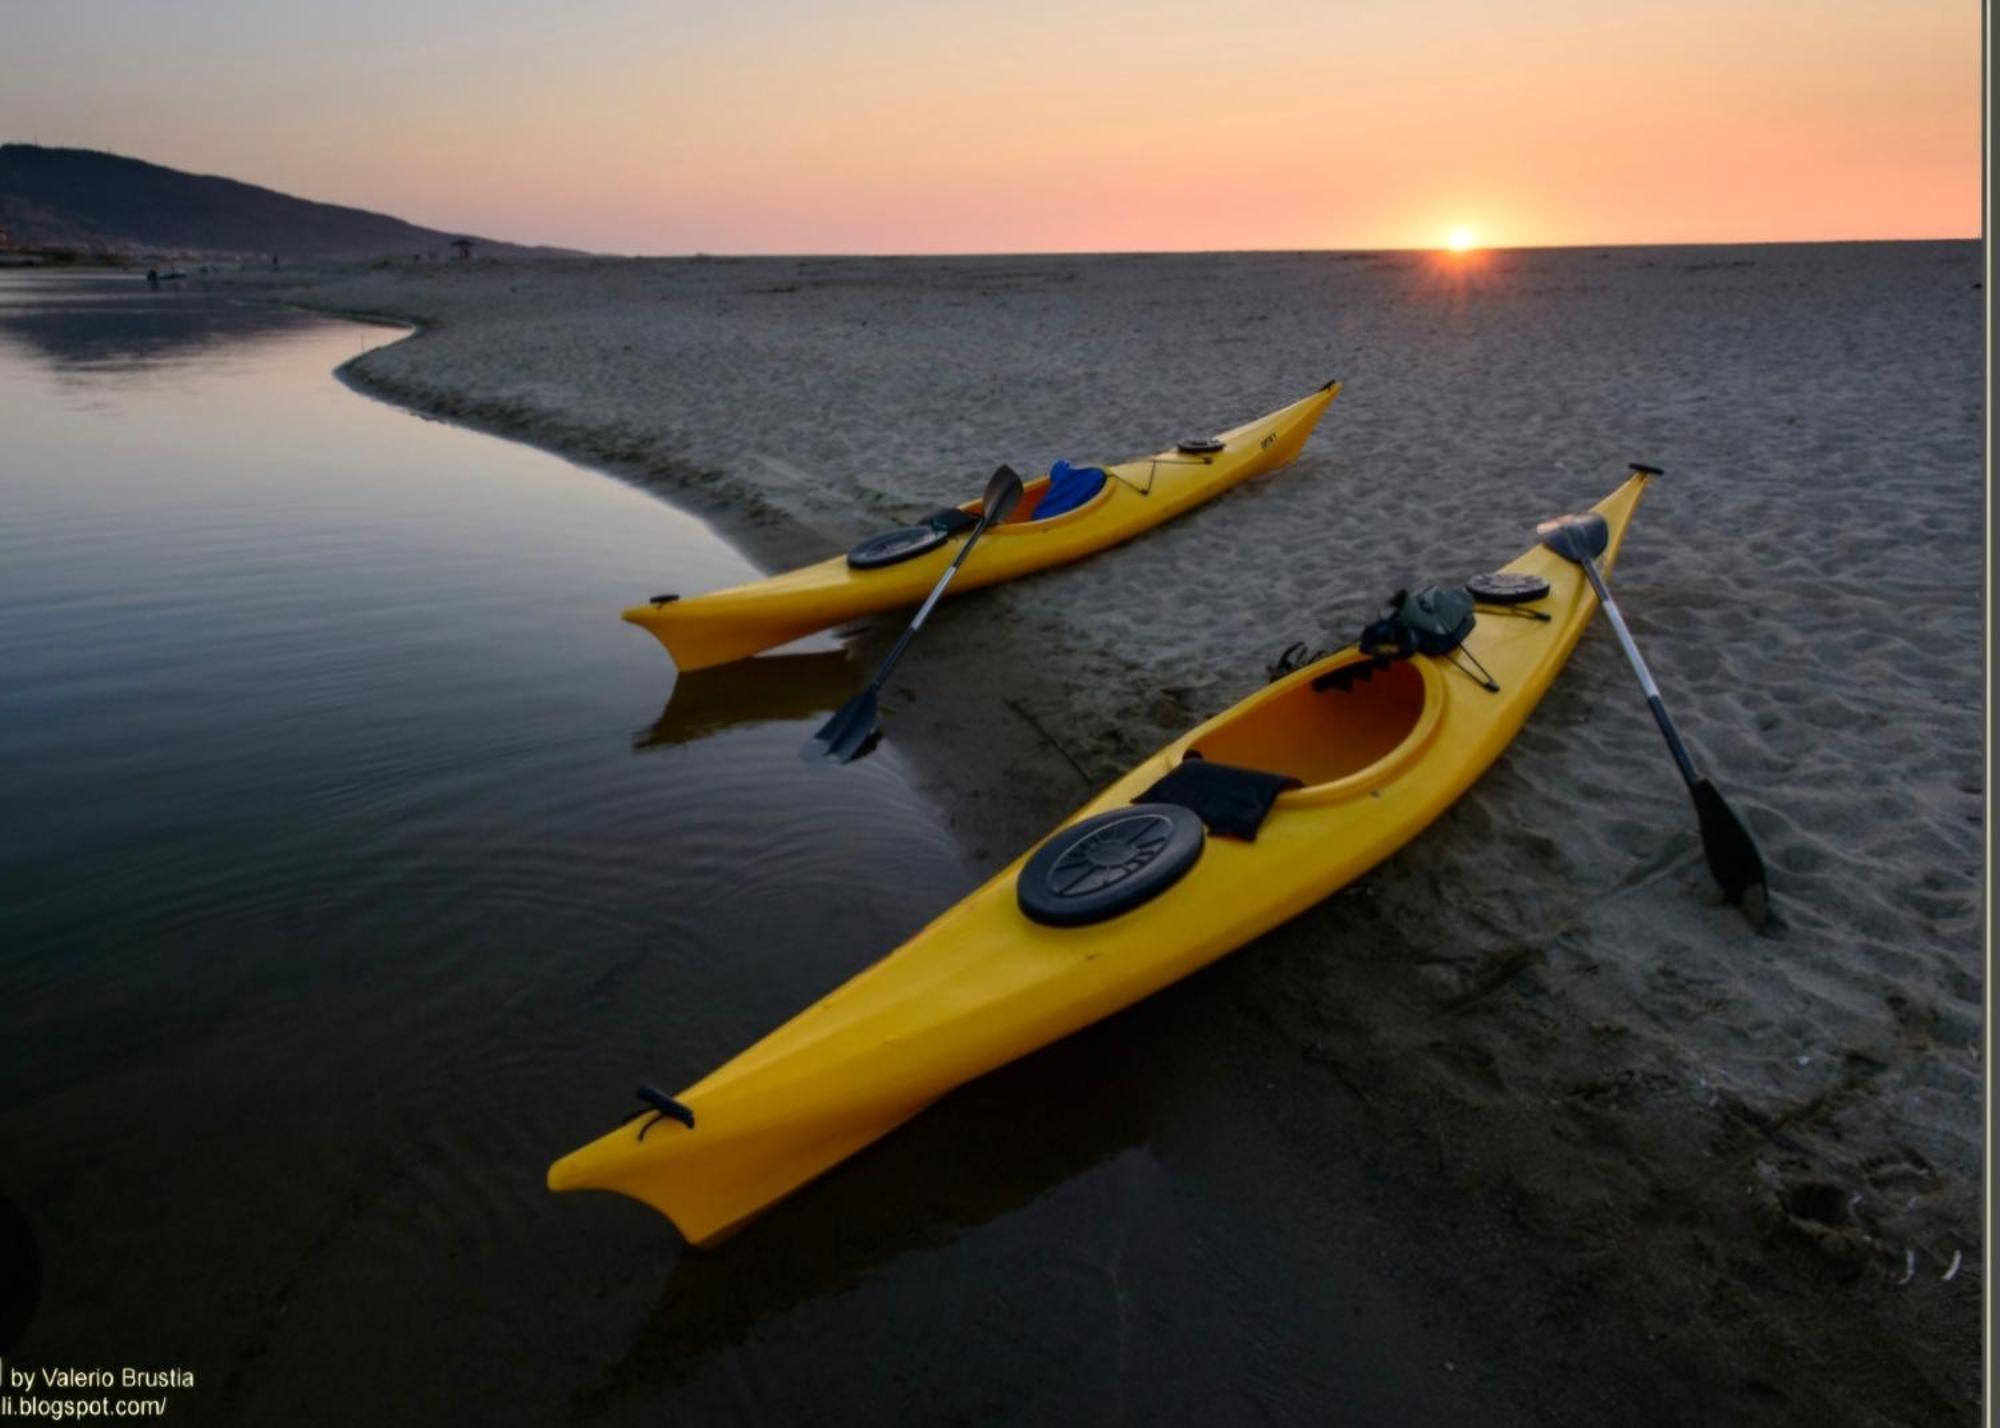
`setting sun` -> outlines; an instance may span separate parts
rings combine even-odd
[[[1467,253],[1476,246],[1476,235],[1472,229],[1465,227],[1459,227],[1451,230],[1447,240],[1447,248],[1454,253]]]

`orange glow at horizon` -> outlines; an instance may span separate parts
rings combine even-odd
[[[1978,236],[1981,230],[1981,14],[1962,0],[1909,0],[1897,8],[1842,0],[1615,0],[1585,8],[1544,0],[1436,0],[1424,7],[1341,7],[1310,0],[1250,0],[1227,10],[1187,0],[1020,0],[1008,6],[863,0],[825,9],[754,0],[719,8],[608,0],[570,7],[483,0],[472,23],[454,6],[231,7],[159,27],[143,0],[101,0],[87,22],[67,6],[23,7],[0,54],[0,139],[95,147],[486,236],[618,252],[973,252],[1375,248],[1469,248]]]

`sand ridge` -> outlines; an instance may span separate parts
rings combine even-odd
[[[1760,938],[1712,894],[1683,792],[1608,631],[1593,631],[1513,748],[1458,807],[1374,875],[1231,960],[1215,984],[1267,1036],[1248,1048],[1236,1023],[1187,1054],[1262,1058],[1309,1096],[1359,1097],[1390,1154],[1437,1162],[1442,1184],[1517,1204],[1577,1300],[1548,1306],[1552,1327],[1596,1324],[1588,1305],[1616,1297],[1662,1369],[1701,1385],[1705,1409],[1805,1422],[1837,1406],[1848,1421],[1970,1421],[1978,1395],[1982,853],[1980,260],[1974,243],[1496,252],[1462,267],[1423,253],[505,263],[323,271],[290,300],[419,321],[422,334],[349,364],[350,381],[420,410],[540,442],[663,490],[773,566],[807,560],[975,490],[995,464],[1118,459],[1262,414],[1337,376],[1346,389],[1298,463],[1097,559],[944,607],[885,704],[893,739],[938,793],[981,866],[998,867],[1132,760],[1255,688],[1284,643],[1345,641],[1391,589],[1498,566],[1526,545],[1536,519],[1598,499],[1639,459],[1668,469],[1641,507],[1613,583],[1696,757],[1751,822],[1770,866],[1779,925]],[[961,757],[972,737],[998,753],[983,765]]]

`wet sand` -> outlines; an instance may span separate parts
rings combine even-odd
[[[1391,1185],[1401,1234],[1383,1280],[1458,1327],[1471,1363],[1410,1365],[1412,1375],[1481,1375],[1486,1390],[1437,1405],[1503,1407],[1518,1421],[1972,1422],[1979,1383],[1982,958],[1980,295],[1973,243],[1506,252],[1463,266],[1421,254],[532,263],[324,272],[287,300],[419,322],[421,333],[343,369],[356,386],[430,414],[544,444],[661,491],[773,568],[812,559],[976,489],[995,464],[1123,458],[1269,411],[1337,375],[1346,388],[1299,462],[1105,557],[945,605],[884,704],[894,744],[939,801],[976,869],[998,868],[1132,760],[1255,688],[1285,643],[1346,641],[1391,589],[1497,567],[1527,544],[1536,519],[1594,502],[1638,459],[1668,469],[1642,506],[1616,575],[1625,610],[1697,757],[1753,825],[1772,873],[1776,924],[1760,937],[1710,887],[1685,796],[1607,629],[1594,630],[1514,747],[1452,812],[1361,884],[1120,1020],[1079,1053],[1058,1049],[969,1090],[1005,1147],[1040,1138],[1048,1099],[1114,1048],[1147,1064],[1143,1097],[1149,1133],[1198,1142],[1212,1175],[1177,1204],[1287,1206],[1273,1223],[1225,1236],[1247,1275],[1284,1273],[1289,1245],[1338,1241],[1352,1198]],[[667,1364],[719,1329],[675,1322],[680,1280],[775,1272],[791,1239],[783,1209],[743,1248],[679,1262],[636,1363]],[[643,1371],[584,1404],[613,1421],[650,1403]],[[834,1176],[793,1223],[826,1230],[849,1182]],[[1128,1163],[1067,1121],[1036,1162],[1077,1136],[1081,1163]],[[921,1166],[924,1122],[869,1154]],[[883,620],[856,637],[873,656],[899,626]],[[1063,1111],[1088,1123],[1102,1078]],[[980,1405],[934,1400],[930,1412],[979,1418]],[[1381,1285],[1341,1286],[1362,1307]]]

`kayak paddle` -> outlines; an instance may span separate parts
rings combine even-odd
[[[990,525],[1004,521],[1024,492],[1020,478],[1009,466],[1001,465],[989,481],[983,496],[979,519],[967,535],[960,550],[929,593],[913,619],[867,685],[831,717],[807,743],[802,753],[807,760],[846,764],[870,751],[877,739],[878,694],[890,672],[981,537]]]
[[[1755,926],[1763,927],[1768,919],[1768,888],[1762,859],[1748,830],[1712,783],[1699,775],[1664,706],[1659,690],[1628,628],[1594,561],[1608,543],[1608,526],[1602,514],[1567,515],[1544,522],[1536,529],[1542,544],[1583,569],[1616,634],[1625,655],[1637,675],[1650,708],[1691,795],[1697,813],[1707,862],[1727,901],[1740,906]],[[1652,473],[1654,468],[1634,467]]]

